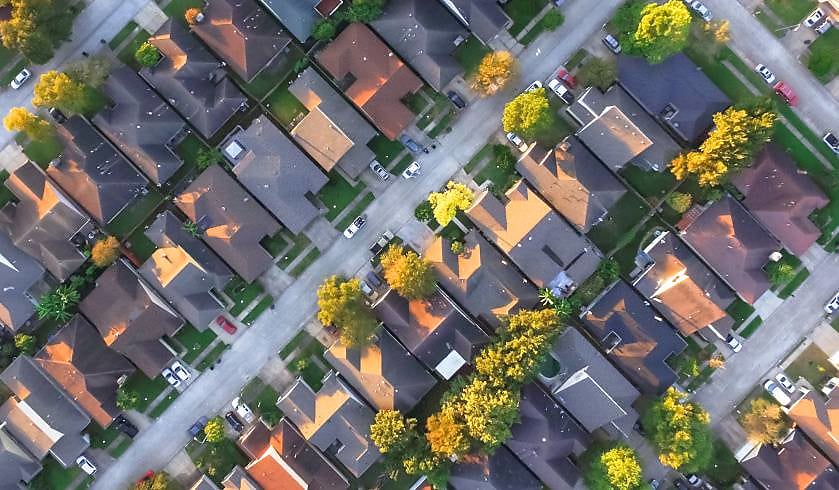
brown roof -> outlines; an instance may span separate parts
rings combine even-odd
[[[766,490],[834,490],[839,487],[839,473],[833,465],[810,444],[799,430],[794,430],[782,441],[775,447],[768,445],[759,445],[752,449],[740,463]]]
[[[834,464],[839,464],[839,398],[833,397],[824,402],[820,396],[811,390],[809,393],[798,400],[791,406],[788,413],[790,417],[805,434],[818,445]]]
[[[755,157],[753,164],[732,178],[732,182],[745,197],[743,204],[791,253],[798,255],[803,254],[817,239],[821,233],[818,227],[809,219],[809,215],[815,210],[825,206],[830,202],[827,197],[810,178],[799,172],[791,157],[779,147],[769,143]]]
[[[393,140],[412,122],[415,116],[400,100],[404,97],[419,90],[422,86],[422,81],[364,24],[352,23],[316,57],[319,62],[344,88],[345,93],[367,116],[386,137]]]

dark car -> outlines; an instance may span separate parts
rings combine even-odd
[[[381,287],[383,283],[382,281],[375,272],[369,271],[365,277],[365,281],[367,282],[375,288]]]
[[[448,91],[446,95],[455,106],[459,109],[464,109],[467,105],[466,101],[457,93],[454,91]]]
[[[622,50],[620,44],[616,38],[610,34],[608,34],[601,40],[607,48],[615,54],[620,54]]]
[[[59,124],[63,124],[67,119],[63,112],[56,108],[57,107],[53,107],[48,110],[49,115],[55,120],[55,122]]]
[[[114,421],[118,430],[122,432],[131,438],[135,437],[139,431],[137,427],[121,414]]]
[[[244,431],[244,425],[237,415],[232,411],[228,411],[225,415],[225,419],[236,432],[240,432]]]
[[[188,430],[189,435],[196,441],[200,443],[204,443],[206,439],[203,431],[209,419],[205,416],[201,416]]]

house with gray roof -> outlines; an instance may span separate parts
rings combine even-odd
[[[81,250],[94,227],[89,217],[48,178],[41,168],[31,162],[27,162],[12,173],[4,184],[18,200],[7,203],[0,211],[0,229],[7,234],[15,245],[40,263],[56,278],[62,282],[69,278],[87,259]]]
[[[568,221],[583,233],[587,233],[592,227],[605,219],[609,210],[626,192],[626,188],[599,160],[596,156],[575,137],[571,136],[555,148],[546,149],[537,144],[532,146],[529,152],[518,160],[515,168],[533,188],[556,210]]]
[[[211,138],[232,117],[247,104],[247,98],[227,76],[222,64],[188,32],[180,21],[170,19],[147,41],[159,50],[162,58],[155,66],[143,68],[140,72],[141,77],[159,93],[187,121],[205,138]]]
[[[381,456],[369,434],[369,428],[374,418],[374,412],[346,386],[336,373],[331,372],[324,378],[322,386],[317,393],[300,377],[279,399],[277,405],[290,421],[295,425],[306,440],[323,452],[337,460],[355,477],[359,477],[371,467]]]
[[[139,276],[136,271],[123,260],[118,260],[97,279],[95,288],[79,304],[79,311],[86,316],[96,328],[107,346],[125,356],[151,379],[159,375],[163,368],[175,358],[175,351],[164,342],[163,336],[172,337],[184,324],[183,319],[147,284]]]
[[[618,82],[643,108],[683,142],[692,146],[700,144],[713,124],[713,115],[724,110],[731,105],[730,99],[691,61],[683,53],[677,53],[660,63],[650,64],[643,57],[627,56],[618,56]]]
[[[452,466],[448,481],[449,486],[455,490],[540,490],[544,488],[542,483],[527,468],[507,447],[502,445],[496,449],[492,455],[478,454],[463,459]]]
[[[628,164],[633,164],[645,170],[664,171],[681,149],[677,142],[619,85],[613,85],[603,93],[597,87],[589,87],[565,110],[583,127],[577,131],[576,136],[607,166],[616,172]]]
[[[190,29],[222,59],[226,62],[239,77],[249,83],[254,79],[282,53],[286,51],[291,39],[280,27],[273,18],[262,9],[255,0],[206,0],[200,15]]]
[[[435,1],[419,0],[390,0],[384,8],[381,17],[371,22],[371,26],[430,86],[439,91],[445,87],[456,77],[464,71],[453,55],[455,48],[468,37],[468,33],[443,5]]]
[[[640,392],[575,328],[567,328],[556,340],[549,354],[557,363],[559,370],[554,373],[542,372],[539,377],[549,389],[551,395],[565,407],[583,426],[589,433],[601,428],[614,439],[628,438],[639,415],[632,405],[640,396]]]
[[[320,215],[320,209],[316,202],[316,195],[328,181],[327,176],[287,137],[265,116],[261,115],[253,121],[246,130],[241,128],[229,135],[221,147],[221,152],[230,163],[234,173],[241,184],[293,234],[298,234]]]
[[[341,2],[333,0],[260,0],[263,5],[272,13],[299,42],[304,43],[309,38],[316,23],[320,19],[329,17],[335,10],[331,6],[340,6]]]
[[[234,276],[233,272],[202,241],[188,233],[184,228],[184,224],[170,211],[163,211],[146,230],[145,235],[158,247],[139,270],[140,275],[160,293],[186,320],[200,331],[205,330],[209,324],[224,312],[224,304],[215,292],[221,292]]]
[[[787,436],[776,445],[756,444],[740,461],[741,465],[761,487],[770,490],[833,490],[839,487],[839,470],[808,441],[800,430],[791,430]]]
[[[496,0],[440,0],[462,24],[466,26],[482,43],[487,44],[495,39],[505,30],[511,27],[513,22]]]
[[[42,460],[48,453],[65,468],[75,465],[75,459],[88,448],[89,443],[83,436],[82,432],[89,424],[91,420],[46,372],[30,356],[20,355],[0,374],[0,381],[12,392],[12,396],[0,406],[0,427],[37,460]]]
[[[186,123],[141,77],[130,67],[123,65],[111,72],[103,87],[103,92],[112,103],[93,117],[92,123],[115,145],[154,183],[160,186],[176,173],[185,164],[175,150],[175,146],[185,134]]]
[[[45,282],[45,269],[33,258],[15,246],[9,237],[4,233],[0,233],[0,276],[3,280],[3,286],[0,290],[0,325],[12,332],[16,332],[26,325],[35,312],[35,307],[42,294],[46,293],[49,289]]]
[[[38,460],[31,455],[4,427],[0,427],[0,489],[7,490],[24,490],[29,487],[27,484],[41,471],[42,467]]]
[[[489,240],[499,247],[538,288],[549,288],[558,296],[566,296],[595,272],[602,258],[597,248],[564,220],[522,180],[505,193],[504,203],[487,190],[478,195],[466,214]]]
[[[360,347],[348,347],[338,340],[324,352],[324,359],[359,393],[377,410],[397,410],[407,414],[438,382],[392,335],[387,329],[379,327],[372,344]]]
[[[419,299],[407,299],[391,289],[386,292],[373,306],[373,311],[376,316],[399,341],[430,370],[435,372],[445,379],[451,379],[464,365],[469,364],[482,347],[490,342],[490,337],[440,290],[435,291],[430,297]]]
[[[368,121],[363,117],[325,80],[311,67],[307,67],[287,89],[307,108],[308,112],[290,132],[295,141],[327,172],[331,171],[336,165],[352,179],[357,179],[361,173],[367,169],[370,162],[377,157],[367,145],[378,133]]]
[[[127,160],[84,118],[76,115],[71,117],[57,127],[57,136],[63,146],[63,150],[59,157],[51,162],[46,173],[68,195],[101,225],[105,225],[115,218],[120,212],[142,195],[148,182],[132,164]]]
[[[229,175],[219,165],[213,165],[200,174],[185,191],[175,197],[175,204],[197,226],[203,240],[240,276],[248,282],[252,282],[260,275],[272,266],[272,257],[259,242],[266,237],[274,236],[281,228],[280,224],[261,206]]]

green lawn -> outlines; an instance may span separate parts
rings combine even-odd
[[[305,248],[309,246],[311,242],[302,232],[294,238],[293,247],[276,263],[281,269],[285,270]]]
[[[321,253],[317,248],[312,248],[295,266],[294,268],[289,271],[289,274],[294,277],[298,277],[316,260],[320,257]]]
[[[133,234],[129,236],[124,244],[126,246],[130,249],[139,261],[143,262],[149,258],[153,254],[156,249],[155,245],[145,234],[141,226]]]
[[[492,156],[493,149],[494,145],[491,143],[487,143],[484,147],[479,150],[466,164],[463,169],[467,174],[472,172],[483,160]]]
[[[134,201],[114,218],[105,228],[111,234],[121,238],[127,237],[138,227],[142,225],[148,218],[154,215],[157,209],[167,198],[154,189],[150,189],[147,194]]]
[[[141,29],[123,49],[118,52],[117,56],[119,60],[136,70],[140,70],[141,66],[135,58],[135,53],[140,46],[147,41],[151,34],[146,31]]]
[[[152,380],[148,378],[142,373],[138,371],[129,377],[124,386],[126,390],[135,392],[139,394],[139,402],[137,408],[138,412],[145,412],[152,401],[163,392],[165,388],[169,386],[163,377],[159,376]]]
[[[419,92],[411,93],[402,98],[402,102],[416,115],[420,114],[426,108],[432,103],[423,96],[421,92],[417,91]]]
[[[750,323],[737,332],[745,338],[749,338],[760,326],[762,323],[762,319],[759,317],[755,317]]]
[[[465,41],[457,47],[453,55],[464,70],[464,78],[467,78],[477,72],[478,67],[485,55],[492,51],[471,34]]]
[[[160,401],[148,414],[151,418],[157,418],[161,416],[172,403],[176,400],[179,395],[177,390],[173,389],[162,399]]]
[[[27,59],[21,59],[5,72],[0,78],[0,85],[4,86],[8,86],[17,74],[21,72],[25,68],[30,65]],[[1,43],[0,47],[2,47]]]
[[[7,48],[0,43],[0,69],[10,64],[18,54],[16,51]]]
[[[583,48],[581,48],[572,55],[567,61],[565,65],[567,70],[571,70],[575,68],[582,63],[589,53]]]
[[[398,155],[405,150],[405,148],[400,141],[393,141],[378,133],[374,138],[369,141],[367,145],[375,154],[378,162],[385,167],[388,167],[390,162]]]
[[[632,193],[628,191],[612,208],[604,221],[598,224],[588,232],[588,236],[598,247],[603,253],[607,253],[620,245],[626,234],[641,221],[643,217],[649,210],[645,202]]]
[[[544,32],[554,30],[560,26],[564,22],[564,18],[558,10],[550,11],[544,16],[532,27],[530,31],[520,39],[520,43],[526,46],[536,39],[540,35]],[[555,19],[558,15],[559,20]],[[556,22],[560,22],[557,26]],[[555,26],[552,29],[551,26]]]
[[[274,425],[282,416],[282,412],[277,406],[277,401],[280,394],[269,385],[264,385],[264,387],[253,400],[249,400],[249,405],[260,414],[262,419],[269,423],[268,425]]]
[[[340,231],[345,230],[351,223],[355,219],[362,214],[365,209],[372,203],[375,198],[372,192],[367,192],[346,214],[346,216],[333,226]]]
[[[493,192],[496,196],[500,196],[510,188],[517,181],[521,178],[515,168],[516,157],[512,153],[509,147],[505,145],[497,144],[490,147],[491,153],[491,158],[475,177],[475,182],[480,185],[487,181],[492,182],[492,188]]]
[[[364,185],[360,182],[354,187],[336,171],[329,172],[329,181],[321,190],[318,194],[320,201],[326,206],[327,210],[325,217],[330,222],[335,219],[358,194],[364,189]]]
[[[797,24],[802,21],[808,14],[816,8],[818,2],[815,0],[765,0],[764,3],[770,9],[785,23],[789,25]]]
[[[188,8],[201,8],[204,4],[203,0],[173,0],[162,10],[169,16],[177,19],[182,23],[186,24],[185,18],[184,14]]]
[[[86,431],[90,438],[90,445],[94,448],[104,448],[109,446],[120,434],[116,424],[112,424],[109,428],[102,429],[97,422],[92,422],[88,427]]]
[[[322,385],[322,380],[326,373],[323,369],[312,360],[312,355],[308,352],[304,352],[288,363],[288,368],[293,374],[301,376],[306,383],[315,391],[318,391]]]
[[[271,113],[285,129],[290,130],[308,111],[304,105],[288,90],[289,85],[292,83],[295,77],[291,76],[280,84],[276,89],[267,96],[264,103]]]
[[[14,139],[23,147],[24,154],[31,160],[43,168],[45,168],[53,159],[57,158],[63,149],[60,140],[54,135],[44,139],[28,141],[23,133],[19,133]]]
[[[653,237],[654,230],[659,229],[665,229],[664,223],[656,217],[652,217],[645,222],[635,232],[627,233],[618,240],[618,244],[623,245],[615,252],[613,256],[619,266],[621,272],[625,275],[629,273],[635,266],[634,261],[641,246],[647,244]]]
[[[787,298],[793,294],[809,276],[811,274],[805,267],[798,271],[798,272],[793,279],[788,282],[777,294],[779,298]]]
[[[304,346],[315,340],[305,330],[301,330],[291,341],[282,348],[278,355],[281,359],[285,359],[287,357],[296,349],[300,346]]]
[[[128,38],[138,26],[134,21],[129,21],[110,41],[108,44],[112,50],[117,48],[124,40]]]
[[[273,236],[264,238],[260,243],[265,250],[269,252],[272,257],[276,257],[278,255],[287,247],[289,242],[283,237],[284,233],[282,230]]]
[[[9,202],[15,199],[14,195],[6,186],[1,184],[6,181],[9,177],[9,173],[5,170],[0,170],[0,209]]]
[[[121,456],[130,446],[133,440],[125,436],[124,439],[109,449],[108,452],[112,457],[117,458]]]
[[[839,30],[835,27],[829,30],[824,34],[819,36],[809,47],[810,55],[808,62],[808,67],[813,74],[823,83],[827,83],[839,74]],[[817,59],[821,61],[816,62]]]
[[[262,286],[256,282],[249,284],[239,277],[235,277],[225,286],[224,290],[225,294],[233,300],[234,304],[229,310],[231,315],[237,316],[252,302],[263,292]]]
[[[192,132],[182,140],[176,147],[176,152],[183,160],[184,164],[167,182],[166,186],[173,186],[191,175],[199,173],[197,162],[198,155],[201,150],[207,148],[207,146],[202,139]]]
[[[509,29],[509,33],[514,37],[519,34],[535,15],[537,15],[548,2],[550,0],[511,0],[502,7],[513,21],[513,26]]]
[[[820,387],[827,379],[835,374],[835,369],[833,369],[828,359],[828,355],[816,345],[812,344],[805,349],[785,370],[786,373],[794,382],[800,377],[806,378],[814,387]]]
[[[414,161],[414,157],[410,154],[406,154],[399,160],[394,164],[388,167],[389,172],[395,175],[399,175]]]
[[[186,352],[180,355],[184,361],[191,364],[200,353],[204,351],[207,347],[217,336],[209,327],[204,332],[198,331],[192,324],[188,324],[183,327],[175,334],[174,339],[183,346]]]
[[[739,324],[746,320],[755,310],[753,306],[738,298],[726,308],[726,312]]]
[[[251,310],[242,320],[242,322],[249,326],[267,309],[274,303],[274,298],[270,294],[266,294]]]
[[[707,476],[712,482],[721,488],[730,488],[741,478],[743,471],[741,467],[728,447],[719,439],[715,439],[713,445],[714,450],[712,458],[711,467],[702,474]]]
[[[201,371],[205,370],[214,364],[217,359],[219,359],[224,351],[229,348],[229,345],[222,342],[220,342],[206,355],[196,367],[197,370]]]
[[[438,120],[434,127],[427,133],[430,138],[436,138],[449,129],[456,114],[455,110],[450,110],[448,113]]]
[[[550,101],[554,122],[549,126],[536,132],[535,137],[536,141],[543,144],[546,148],[551,148],[557,145],[574,131],[570,123],[563,117],[556,114],[565,106],[553,96]]]
[[[33,490],[46,490],[67,489],[71,487],[71,484],[82,471],[76,466],[72,466],[65,470],[52,456],[48,456],[42,462],[43,469],[29,484],[29,488]]]
[[[432,108],[426,112],[424,116],[418,120],[416,124],[417,128],[424,130],[436,119],[443,114],[451,111],[453,106],[447,97],[432,90],[432,89],[426,87],[423,89],[426,94],[434,100],[434,104]]]
[[[217,443],[206,443],[201,445],[199,449],[187,451],[200,471],[208,475],[215,483],[220,484],[226,475],[236,466],[245,466],[250,461],[238,448],[236,444],[231,440],[226,438]],[[193,440],[188,447],[194,445]]]
[[[632,187],[642,195],[653,206],[657,205],[666,194],[675,187],[677,181],[669,170],[665,170],[661,172],[645,171],[634,165],[628,165],[619,172]]]

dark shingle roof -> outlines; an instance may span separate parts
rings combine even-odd
[[[315,9],[316,5],[322,0],[260,0],[263,4],[294,36],[299,42],[304,43],[310,36],[316,21],[320,18]]]
[[[799,430],[794,430],[776,447],[769,445],[757,445],[741,460],[741,464],[760,485],[768,490],[834,490],[839,487],[839,471],[814,447],[807,441]]]
[[[23,483],[27,483],[42,470],[42,465],[3,428],[0,428],[0,489],[7,490],[23,490],[28,487]]]
[[[442,0],[443,4],[479,39],[486,44],[495,38],[512,22],[496,0]]]
[[[34,287],[40,284],[45,276],[45,270],[37,261],[15,246],[5,233],[0,232],[0,276],[4,285],[0,289],[0,324],[14,332],[25,324],[35,313],[35,304],[38,300],[37,294],[33,294]]]
[[[513,454],[506,446],[499,446],[491,456],[483,454],[471,455],[463,459],[453,466],[448,481],[449,485],[455,490],[539,490],[543,488],[541,483]]]

